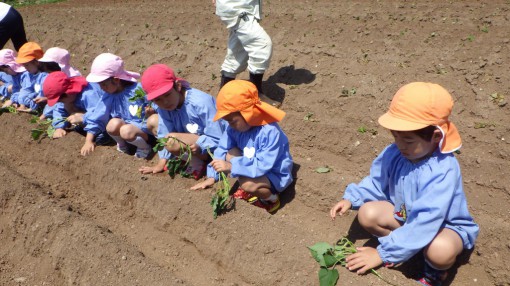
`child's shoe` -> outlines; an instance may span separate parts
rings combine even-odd
[[[240,188],[238,188],[238,189],[233,195],[234,198],[239,199],[245,200],[251,204],[255,203],[258,199],[259,198],[247,192]]]
[[[207,164],[203,161],[197,157],[193,156],[192,156],[189,164],[186,170],[186,173],[190,174],[195,180],[197,180],[204,176],[206,172],[207,168]]]
[[[253,205],[265,209],[267,212],[272,214],[273,213],[277,211],[280,207],[280,202],[278,194],[276,200],[272,201],[259,199],[257,201],[253,202]]]
[[[136,152],[134,156],[137,158],[143,159],[147,159],[147,158],[151,153],[152,149],[150,147],[145,149],[141,148],[137,148]]]
[[[445,270],[439,270],[435,269],[430,266],[425,262],[424,270],[423,273],[423,277],[418,280],[417,281],[421,284],[427,286],[440,286],[442,285],[442,281],[446,279],[447,275],[447,271]]]
[[[128,153],[129,151],[129,146],[126,144],[120,145],[122,144],[117,143],[117,151],[124,153]]]
[[[97,146],[104,146],[110,144],[110,143],[112,140],[112,139],[107,132],[103,132],[99,134],[98,134],[95,139],[95,142]],[[76,126],[75,129],[75,131],[77,127],[78,129],[78,126]]]

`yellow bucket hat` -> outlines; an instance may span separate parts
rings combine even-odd
[[[243,117],[250,126],[259,126],[281,121],[286,113],[264,102],[261,102],[258,96],[258,91],[255,85],[249,81],[241,80],[233,80],[224,85],[219,92],[217,99],[217,112],[214,118],[214,122],[233,112],[240,112]]]
[[[388,129],[398,131],[412,131],[421,129],[431,125],[436,127],[442,132],[443,137],[440,143],[440,148],[442,153],[451,153],[461,148],[462,144],[461,138],[455,125],[451,122],[448,119],[453,107],[453,100],[448,91],[438,84],[422,82],[413,82],[401,87],[394,96],[390,105],[389,111],[382,115],[378,120],[379,124]]]

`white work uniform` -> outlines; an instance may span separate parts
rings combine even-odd
[[[247,68],[251,74],[262,74],[268,69],[272,53],[272,42],[269,36],[260,25],[258,21],[262,18],[261,9],[261,0],[216,0],[216,13],[229,30],[229,36],[227,50],[227,54],[221,67],[223,75],[233,78]]]

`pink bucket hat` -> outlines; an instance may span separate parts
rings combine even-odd
[[[56,47],[52,47],[47,50],[39,61],[40,62],[54,62],[58,64],[63,72],[68,76],[72,77],[73,76],[79,76],[82,74],[70,65],[70,53],[66,50],[62,48]]]
[[[4,65],[8,66],[14,71],[18,73],[20,73],[26,71],[26,69],[21,65],[16,63],[16,54],[13,50],[9,49],[2,49],[4,50],[0,50],[0,65]]]
[[[124,80],[133,82],[137,82],[137,79],[140,78],[140,74],[135,72],[126,71],[124,68],[124,62],[120,57],[110,53],[104,53],[97,56],[93,61],[90,74],[86,78],[88,82],[101,82],[111,77],[118,78]]]
[[[142,88],[146,91],[148,100],[152,100],[162,95],[171,90],[176,82],[180,82],[184,88],[189,88],[189,83],[182,79],[176,77],[174,71],[169,67],[163,64],[156,64],[149,67],[142,75],[141,80]]]
[[[440,143],[440,148],[442,153],[451,153],[461,148],[462,144],[460,135],[456,127],[449,119],[454,103],[452,98],[448,91],[438,84],[422,82],[414,82],[405,85],[399,89],[393,98],[388,111],[377,119],[379,124],[388,129],[399,131],[409,131],[418,130],[430,126],[435,126],[442,132],[443,137]]]

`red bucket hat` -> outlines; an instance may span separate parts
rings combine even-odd
[[[141,80],[142,87],[147,94],[147,99],[152,100],[166,93],[171,90],[176,82],[180,82],[184,88],[189,88],[189,83],[181,78],[176,78],[174,71],[166,65],[162,64],[154,64],[148,68],[142,75]]]
[[[281,121],[286,113],[264,102],[261,102],[258,96],[258,91],[255,85],[249,81],[241,80],[232,80],[222,87],[217,97],[217,112],[213,120],[216,121],[233,112],[240,112],[243,117],[250,126],[259,126]]]
[[[64,72],[60,71],[56,71],[49,74],[46,78],[43,83],[43,94],[47,99],[47,103],[50,107],[56,104],[59,100],[62,95],[67,93],[71,94],[76,93],[80,93],[88,84],[85,78],[80,76],[74,77],[68,77]]]
[[[146,91],[148,100],[152,100],[158,97],[172,89],[176,80],[174,72],[171,68],[163,64],[156,64],[149,67],[142,75],[141,80],[142,88]]]
[[[450,153],[460,149],[462,144],[460,135],[456,127],[448,118],[451,113],[453,106],[453,100],[449,92],[438,84],[421,82],[413,82],[401,87],[394,96],[390,105],[389,111],[383,115],[378,120],[379,124],[388,129],[398,131],[412,131],[421,129],[430,126],[435,126],[443,133],[443,138],[439,144],[442,153]]]

